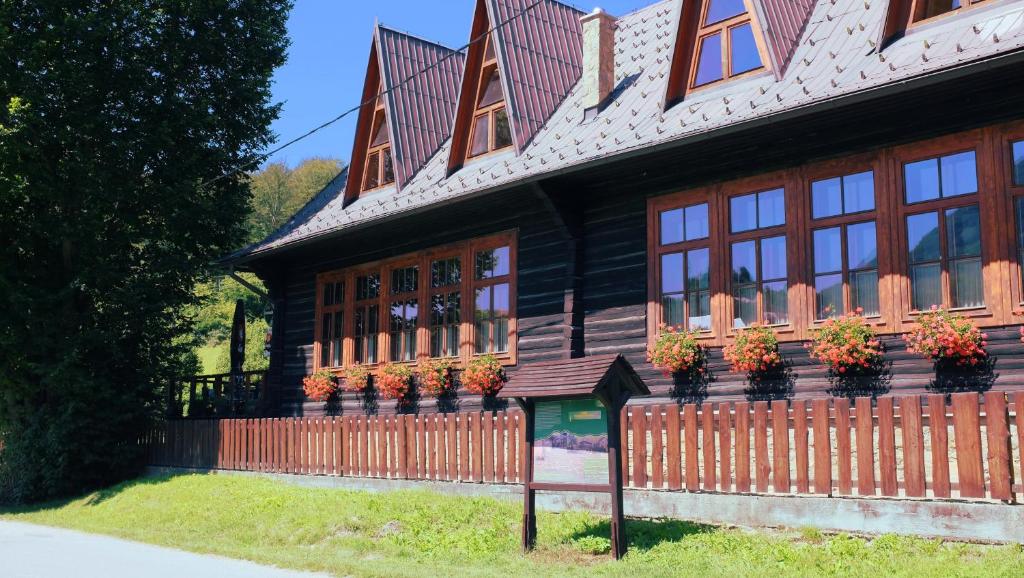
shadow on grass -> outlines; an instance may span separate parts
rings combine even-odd
[[[655,520],[637,519],[627,519],[625,525],[628,548],[631,550],[644,551],[652,549],[663,543],[677,542],[687,537],[710,533],[716,530],[716,526],[685,521],[662,519]],[[571,538],[573,542],[595,538],[608,540],[610,550],[611,520],[602,520],[588,523],[584,530],[575,533]]]
[[[84,506],[98,506],[124,492],[137,487],[157,485],[169,482],[174,478],[192,474],[174,473],[149,476],[144,475],[109,487],[93,491],[74,497],[57,499],[38,503],[9,506],[0,506],[0,515],[17,514],[28,514],[60,509],[76,502],[84,500]]]

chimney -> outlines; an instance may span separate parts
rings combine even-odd
[[[595,8],[591,13],[581,17],[583,37],[583,105],[588,117],[596,113],[604,104],[614,87],[614,52],[616,19],[601,8]]]

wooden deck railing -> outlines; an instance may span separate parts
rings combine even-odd
[[[1021,449],[1024,444],[1024,393],[989,392],[982,396],[972,393],[942,395],[796,401],[639,406],[627,407],[622,424],[627,445],[622,474],[630,487],[695,492],[983,499],[1012,501],[1021,496]],[[152,465],[304,474],[443,481],[521,483],[523,421],[518,411],[420,415],[172,421],[148,438]]]
[[[266,371],[247,371],[242,373],[242,385],[237,390],[231,379],[231,374],[220,374],[193,376],[171,385],[169,389],[168,411],[171,418],[186,417],[227,417],[255,415],[260,408],[260,402],[266,395]]]

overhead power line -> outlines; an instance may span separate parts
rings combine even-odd
[[[353,113],[358,111],[368,104],[375,102],[380,95],[389,94],[407,83],[439,66],[457,54],[461,53],[473,45],[483,40],[493,32],[501,29],[520,18],[546,0],[537,0],[524,9],[475,38],[470,39],[468,43],[453,51],[436,62],[410,75],[392,87],[388,87],[379,94],[344,111],[333,118],[297,137],[265,153],[260,154],[255,160],[235,166],[225,173],[201,184],[199,188],[204,188],[244,171],[253,166],[258,164],[291,146],[342,120]]]

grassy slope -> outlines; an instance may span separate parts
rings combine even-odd
[[[201,372],[205,375],[216,374],[216,365],[220,347],[229,347],[225,344],[221,344],[214,346],[208,345],[195,349],[200,360]]]
[[[521,505],[488,499],[451,497],[424,492],[368,493],[300,488],[272,481],[228,476],[193,475],[141,480],[76,500],[20,511],[0,511],[0,517],[112,535],[204,553],[212,553],[286,567],[360,576],[587,576],[640,575],[644,577],[688,575],[739,576],[1024,576],[1024,546],[987,547],[887,536],[868,541],[848,536],[824,537],[813,531],[785,534],[717,528],[673,521],[629,521],[630,553],[618,564],[598,552],[608,551],[607,521],[587,513],[543,514],[539,521],[539,550],[526,557],[519,553]]]

